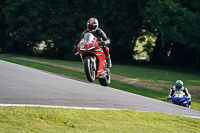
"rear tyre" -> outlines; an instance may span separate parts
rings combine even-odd
[[[92,63],[90,58],[92,57],[88,57],[88,59],[86,56],[85,60],[84,65],[86,76],[89,82],[93,82],[95,79],[95,72],[92,68]]]
[[[99,79],[99,83],[103,86],[108,86],[110,84],[111,78],[111,74],[109,69],[107,69],[107,72],[105,73],[107,73],[105,77],[101,79]]]

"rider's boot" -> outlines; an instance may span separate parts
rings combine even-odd
[[[190,108],[191,105],[191,100],[190,98],[188,104]]]
[[[109,49],[108,47],[105,47],[103,48],[105,53],[107,65],[107,68],[111,68],[112,66],[111,60],[110,56]]]
[[[107,58],[109,59],[106,59],[107,63],[107,68],[111,68],[112,66],[111,58]]]

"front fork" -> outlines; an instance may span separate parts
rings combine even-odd
[[[93,59],[91,56],[92,69],[94,71],[96,71],[97,70],[96,65],[96,58],[95,55]]]
[[[96,56],[95,55],[92,57],[90,57],[91,65],[93,71],[96,71],[97,70],[96,61]],[[83,64],[85,60],[85,56],[82,57],[81,55],[81,57]],[[84,69],[84,71],[85,71],[85,70]]]

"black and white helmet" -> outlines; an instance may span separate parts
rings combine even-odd
[[[87,28],[89,32],[95,32],[97,29],[99,25],[98,22],[99,21],[95,18],[90,18],[87,23]]]

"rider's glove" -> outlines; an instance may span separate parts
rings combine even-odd
[[[171,100],[171,96],[169,96],[167,100],[169,100],[167,101]]]
[[[168,101],[172,99],[170,98],[167,99]]]
[[[76,52],[77,50],[77,46],[74,46],[74,49],[71,51]]]

